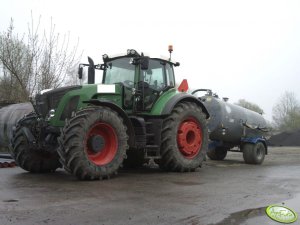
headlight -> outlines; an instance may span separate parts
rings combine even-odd
[[[55,116],[55,110],[53,109],[52,108],[49,112],[49,119],[50,119]]]

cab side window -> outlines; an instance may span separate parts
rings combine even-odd
[[[147,71],[142,71],[142,73],[141,80],[148,83],[151,88],[155,90],[159,91],[163,89],[168,86],[173,87],[175,86],[175,83],[173,69],[169,63],[167,63],[160,61],[155,60],[151,60],[149,64],[149,67]]]
[[[173,86],[175,86],[175,82],[174,77],[173,68],[169,65],[171,64],[166,64],[166,72],[167,86],[175,87]]]

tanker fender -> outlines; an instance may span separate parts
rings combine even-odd
[[[268,154],[268,149],[266,139],[261,137],[244,137],[246,138],[241,138],[241,145],[245,143],[250,143],[255,144],[259,142],[263,143],[265,147],[266,151],[266,154]]]

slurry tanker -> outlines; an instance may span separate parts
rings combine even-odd
[[[52,172],[61,167],[81,180],[92,180],[108,178],[116,174],[119,168],[123,166],[133,167],[142,165],[149,160],[156,162],[164,171],[183,172],[190,172],[200,167],[206,155],[213,160],[221,160],[225,158],[227,152],[236,146],[242,152],[246,163],[261,164],[268,149],[263,134],[266,128],[266,123],[262,116],[249,110],[230,104],[219,99],[207,89],[205,95],[199,97],[195,95],[199,90],[191,94],[187,93],[188,87],[187,81],[183,80],[179,88],[175,87],[174,67],[180,66],[178,62],[174,62],[170,59],[152,58],[129,48],[127,53],[116,56],[103,55],[103,64],[95,64],[90,57],[87,64],[80,64],[78,74],[81,80],[83,73],[83,68],[88,66],[88,84],[64,87],[45,91],[35,96],[32,110],[19,120],[13,130],[10,125],[16,121],[10,121],[2,118],[1,133],[3,138],[0,143],[10,142],[11,153],[19,166],[25,170],[36,173],[47,172]],[[95,70],[102,70],[102,84],[95,84]],[[169,49],[171,57],[172,45]]]
[[[228,99],[226,98],[221,99],[209,89],[198,89],[192,92],[193,95],[198,95],[202,92],[206,92],[204,96],[198,97],[205,106],[210,116],[208,120],[208,129],[210,142],[209,143],[209,148],[207,152],[208,157],[213,160],[223,160],[226,156],[228,151],[242,151],[245,162],[249,164],[260,164],[262,163],[267,152],[267,144],[264,135],[267,131],[267,123],[261,114],[234,104],[228,103]]]

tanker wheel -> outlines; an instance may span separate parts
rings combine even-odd
[[[228,148],[224,147],[215,147],[217,148],[212,149],[207,152],[207,156],[212,160],[224,160],[227,154]]]
[[[261,142],[257,142],[256,144],[246,143],[244,144],[242,148],[243,152],[243,156],[245,163],[250,164],[262,164],[263,160],[264,161],[266,150],[264,144]]]
[[[89,107],[79,111],[66,123],[59,140],[59,154],[61,158],[61,161],[67,171],[73,174],[80,180],[93,180],[107,178],[117,173],[118,170],[126,156],[127,144],[128,136],[126,132],[126,128],[121,117],[113,110],[107,107],[98,107]]]
[[[11,151],[12,155],[18,166],[27,171],[34,173],[39,173],[54,172],[58,168],[62,166],[59,161],[59,157],[56,150],[57,150],[58,144],[56,143],[53,145],[44,145],[44,148],[38,147],[38,145],[34,145],[29,142],[26,136],[22,130],[23,127],[27,127],[35,136],[35,125],[37,118],[35,113],[30,113],[26,117],[19,121],[13,134],[11,146]]]
[[[201,165],[205,157],[205,155],[208,145],[208,133],[206,123],[205,115],[200,107],[193,103],[188,102],[184,102],[178,104],[172,111],[170,116],[169,116],[164,120],[162,129],[161,158],[159,164],[162,169],[169,171],[185,172],[189,171],[193,171]]]

